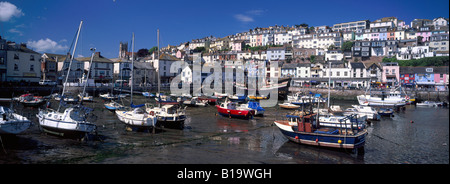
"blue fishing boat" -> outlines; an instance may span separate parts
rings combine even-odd
[[[321,127],[318,121],[317,114],[311,113],[305,113],[299,116],[293,115],[286,115],[288,120],[277,120],[273,122],[288,139],[296,143],[325,147],[340,148],[346,149],[363,148],[367,131],[363,123],[358,121],[355,115],[348,116],[338,121],[343,122],[342,126],[330,127]],[[350,123],[354,123],[357,125],[345,126],[344,124],[348,119]]]
[[[260,103],[253,100],[251,100],[246,104],[241,104],[241,107],[243,107],[255,110],[255,116],[263,116],[265,111],[265,109],[260,106]]]

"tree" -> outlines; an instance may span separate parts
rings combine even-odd
[[[353,42],[349,41],[345,41],[347,42],[344,42],[341,49],[345,52],[346,51],[351,51],[353,44]]]
[[[139,49],[137,53],[137,57],[144,57],[148,55],[149,55],[148,49],[144,48],[140,49]]]
[[[157,48],[159,47],[155,46],[150,49],[148,51],[149,54],[153,54],[153,52],[155,52],[159,49]]]
[[[315,55],[311,55],[310,58],[310,62],[312,63],[316,62],[315,61],[316,56]]]

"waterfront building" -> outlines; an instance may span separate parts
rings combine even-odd
[[[400,72],[399,74],[400,69],[398,63],[394,62],[391,62],[387,63],[380,63],[380,64],[382,68],[382,75],[381,82],[384,83],[389,86],[394,86],[398,84],[400,77]]]
[[[395,17],[386,17],[370,22],[370,28],[378,28],[383,27],[392,28],[397,27],[398,19]]]
[[[38,83],[41,78],[41,54],[32,50],[27,48],[26,44],[18,44],[14,42],[6,42],[7,45],[2,44],[4,48],[6,46],[6,81],[19,82],[19,81],[32,82]],[[3,59],[3,63],[5,63],[5,59]]]
[[[57,81],[58,77],[58,63],[59,61],[63,61],[66,59],[67,55],[53,54],[48,53],[44,53],[41,57],[42,62],[41,63],[41,70],[42,74],[41,78],[46,80]]]
[[[1,35],[0,37],[0,82],[4,82],[8,80],[6,80],[7,72],[7,46],[6,42],[7,43],[5,39],[2,39]]]
[[[89,79],[93,79],[97,83],[112,83],[113,81],[114,62],[107,58],[103,57],[100,53],[101,52],[95,52],[94,56],[92,59],[92,65],[89,69],[89,64],[91,57],[85,57],[77,58],[77,60],[81,62],[79,64],[83,65],[82,69],[78,69],[73,72],[78,74],[76,75],[80,75],[83,76],[84,72],[86,71],[86,72],[90,69],[91,70],[90,74]]]
[[[372,63],[371,65],[367,66],[366,71],[367,77],[368,77],[370,82],[373,83],[381,82],[382,80],[382,68],[376,63]]]

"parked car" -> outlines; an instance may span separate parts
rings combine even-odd
[[[38,84],[43,85],[48,85],[53,86],[57,85],[56,81],[46,80],[42,80],[38,82],[40,83]]]

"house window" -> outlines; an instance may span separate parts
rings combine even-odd
[[[345,71],[344,74],[344,76],[347,76],[348,74],[349,73]]]
[[[433,68],[426,68],[426,72],[433,72]]]
[[[336,76],[340,76],[340,72],[338,72],[340,71],[336,72]]]
[[[14,54],[14,59],[18,59],[17,60],[19,59],[19,55],[18,54]]]
[[[30,65],[30,72],[33,71],[34,71],[34,65]]]
[[[18,66],[17,64],[14,64],[14,71],[19,71]]]
[[[34,55],[30,55],[30,61],[34,61]]]
[[[0,64],[4,64],[4,58],[2,57],[0,57]]]

